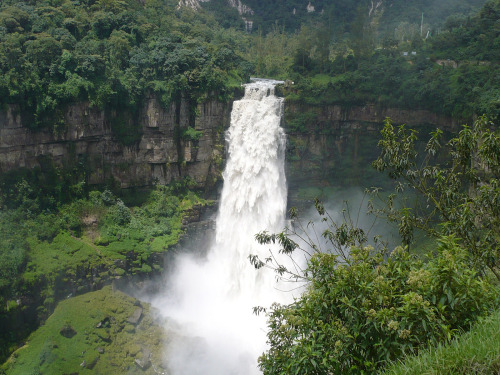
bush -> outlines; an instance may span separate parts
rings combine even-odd
[[[270,349],[259,358],[260,367],[265,374],[345,374],[370,373],[381,367],[386,361],[397,359],[404,353],[415,352],[429,344],[449,340],[456,333],[466,329],[481,315],[493,308],[498,302],[498,290],[468,267],[468,253],[458,245],[453,237],[442,237],[439,242],[436,255],[430,257],[428,262],[424,264],[410,255],[401,247],[397,247],[386,260],[382,252],[375,252],[369,247],[352,247],[350,258],[340,262],[338,256],[330,253],[318,253],[312,256],[304,273],[310,281],[303,296],[290,305],[273,305],[268,315]]]
[[[463,248],[468,251],[476,267],[481,271],[487,268],[500,280],[500,239],[498,235],[500,226],[500,134],[496,125],[483,116],[477,119],[472,127],[464,125],[458,135],[447,142],[444,142],[443,132],[438,129],[430,135],[423,152],[419,150],[417,134],[416,130],[407,130],[403,124],[395,129],[390,120],[386,119],[379,145],[382,153],[372,164],[379,171],[386,172],[396,183],[395,193],[391,195],[389,199],[381,198],[383,208],[374,210],[376,214],[398,224],[401,237],[404,243],[410,245],[413,238],[413,230],[419,229],[434,237],[454,234]],[[410,206],[405,201],[405,192],[418,193]],[[396,208],[395,201],[403,201],[402,209]]]
[[[200,139],[203,134],[202,132],[197,130],[192,127],[188,127],[183,131],[182,136],[182,138],[185,140],[197,141],[200,140]]]
[[[128,224],[131,219],[131,214],[130,210],[122,201],[118,199],[115,205],[110,207],[106,216],[105,221],[111,224],[114,224],[122,226]]]

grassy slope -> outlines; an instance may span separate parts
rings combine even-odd
[[[470,374],[483,375],[495,375],[500,374],[500,310],[496,313],[484,319],[476,324],[471,331],[460,337],[447,346],[442,345],[432,348],[418,356],[410,357],[406,358],[403,362],[394,364],[381,374],[384,375],[466,375]]]
[[[46,374],[132,374],[136,373],[147,374],[155,374],[152,367],[143,372],[134,362],[136,358],[141,358],[146,350],[151,350],[151,362],[157,366],[161,361],[161,351],[164,334],[160,325],[152,319],[149,305],[143,304],[143,315],[137,326],[126,322],[138,307],[136,300],[120,292],[113,292],[110,286],[98,291],[89,293],[63,301],[58,306],[47,322],[30,336],[25,346],[15,352],[8,362],[3,366],[8,375]],[[70,338],[64,337],[60,332],[61,328],[69,325],[78,333]],[[103,322],[106,318],[110,319],[108,323],[103,324],[104,328],[96,328],[99,322]],[[80,366],[85,360],[86,366]]]

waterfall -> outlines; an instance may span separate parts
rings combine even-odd
[[[257,367],[257,358],[265,350],[266,334],[265,317],[253,315],[252,308],[256,306],[268,306],[273,302],[291,298],[276,291],[273,271],[263,269],[255,270],[247,259],[250,254],[259,255],[263,258],[269,256],[269,247],[260,245],[255,241],[254,235],[263,230],[274,232],[282,230],[285,218],[287,189],[284,168],[285,134],[280,125],[283,113],[284,99],[274,96],[275,81],[256,80],[245,86],[245,96],[240,100],[234,102],[230,127],[227,133],[228,159],[223,175],[224,181],[216,224],[216,237],[205,258],[200,259],[190,255],[179,256],[176,260],[176,266],[168,281],[168,292],[160,307],[164,315],[168,318],[170,335],[166,346],[169,375],[252,375],[260,373]]]

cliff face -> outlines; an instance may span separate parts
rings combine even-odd
[[[165,110],[154,96],[145,100],[142,107],[137,115],[111,113],[95,108],[89,107],[88,103],[78,103],[69,106],[65,113],[65,128],[57,133],[46,131],[33,132],[24,126],[21,115],[16,106],[9,106],[6,111],[0,112],[0,173],[21,167],[32,168],[39,165],[41,158],[50,157],[56,165],[64,165],[69,160],[85,160],[90,174],[88,178],[88,184],[99,184],[113,179],[123,188],[135,186],[148,186],[155,182],[166,183],[184,177],[189,176],[195,180],[199,187],[210,187],[215,181],[220,173],[223,145],[223,129],[229,125],[230,115],[230,105],[221,103],[215,100],[208,100],[197,106],[196,116],[192,115],[187,102],[183,100],[171,104],[169,109]],[[129,127],[138,128],[138,141],[128,147],[119,141],[112,130],[112,123],[118,117],[123,118]],[[197,133],[196,137],[183,136],[185,129],[193,126]]]
[[[429,132],[438,127],[448,133],[456,131],[459,124],[456,120],[424,110],[406,110],[394,108],[379,108],[373,105],[346,107],[336,105],[322,106],[311,106],[286,103],[285,117],[288,136],[287,158],[287,177],[292,197],[298,190],[315,187],[340,186],[346,187],[365,186],[379,186],[386,183],[382,174],[375,171],[371,166],[371,162],[379,155],[378,142],[384,119],[389,117],[395,125],[405,124],[410,128],[415,128],[424,140]]]
[[[395,125],[405,124],[409,127],[423,130],[430,127],[434,128],[438,127],[446,131],[452,131],[458,128],[459,124],[456,120],[424,110],[410,110],[395,108],[379,108],[374,105],[344,107],[337,105],[318,107],[287,104],[287,117],[291,118],[301,113],[309,112],[314,119],[314,124],[305,124],[307,129],[305,132],[291,133],[306,143],[308,151],[315,155],[331,152],[327,149],[333,145],[328,143],[328,139],[334,140],[335,146],[341,153],[341,144],[343,139],[353,136],[370,137],[379,139],[383,123],[386,118],[390,118]]]
[[[146,99],[137,116],[121,115],[130,126],[136,120],[141,134],[137,142],[130,146],[126,146],[119,142],[112,129],[112,123],[119,114],[92,108],[86,103],[73,104],[66,109],[65,116],[66,127],[57,134],[45,131],[33,132],[24,126],[21,115],[15,106],[8,107],[6,111],[0,112],[0,173],[21,167],[32,168],[40,165],[44,158],[49,157],[57,165],[64,165],[70,160],[85,160],[89,171],[88,184],[101,184],[113,179],[123,188],[149,186],[155,182],[166,183],[188,176],[194,179],[200,187],[210,188],[220,176],[224,150],[223,130],[229,126],[231,105],[212,100],[208,100],[198,106],[194,116],[185,100],[172,104],[166,111],[154,96]],[[438,127],[452,132],[459,125],[455,120],[421,110],[381,109],[371,105],[346,108],[337,105],[319,107],[305,106],[286,103],[286,124],[306,112],[312,115],[301,126],[301,131],[288,128],[289,137],[288,156],[290,168],[289,177],[291,181],[307,177],[308,181],[321,180],[331,176],[339,178],[339,171],[351,164],[368,165],[378,153],[376,146],[384,118],[390,117],[395,124],[405,123],[410,127]],[[188,126],[194,127],[198,136],[190,138],[183,135]]]

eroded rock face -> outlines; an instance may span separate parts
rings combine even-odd
[[[232,7],[237,9],[239,14],[242,15],[248,14],[249,15],[254,15],[254,11],[249,7],[247,5],[243,4],[241,0],[228,0],[229,5]]]
[[[112,131],[111,122],[119,114],[90,107],[88,103],[78,103],[70,105],[65,112],[65,128],[57,134],[51,131],[30,131],[23,123],[21,114],[17,106],[8,106],[5,111],[0,111],[0,173],[21,167],[32,168],[40,165],[40,158],[49,157],[57,165],[63,165],[70,160],[86,159],[90,172],[88,184],[100,184],[112,178],[123,188],[149,186],[155,182],[166,183],[188,176],[194,179],[200,187],[206,187],[214,182],[220,172],[220,160],[222,156],[223,138],[223,129],[229,125],[231,106],[211,99],[199,104],[194,116],[185,100],[171,104],[167,110],[163,108],[158,99],[152,96],[145,100],[138,116],[129,116],[121,114],[130,125],[134,125],[141,135],[134,144],[127,146],[120,142]],[[201,133],[198,139],[182,138],[183,130],[189,126]]]
[[[199,3],[211,1],[209,0],[180,0],[178,5],[178,9],[182,7],[189,7],[196,10],[197,8],[198,10],[201,6]]]
[[[357,106],[345,107],[338,105],[327,105],[319,107],[295,105],[288,103],[286,108],[288,112],[297,113],[308,111],[313,111],[317,113],[317,118],[319,123],[323,124],[325,128],[334,129],[350,128],[352,129],[379,126],[388,117],[396,124],[405,124],[412,127],[424,125],[428,125],[437,126],[443,129],[452,130],[457,128],[460,122],[458,120],[431,112],[426,110],[414,110],[395,108],[381,108],[371,104],[363,106]]]

